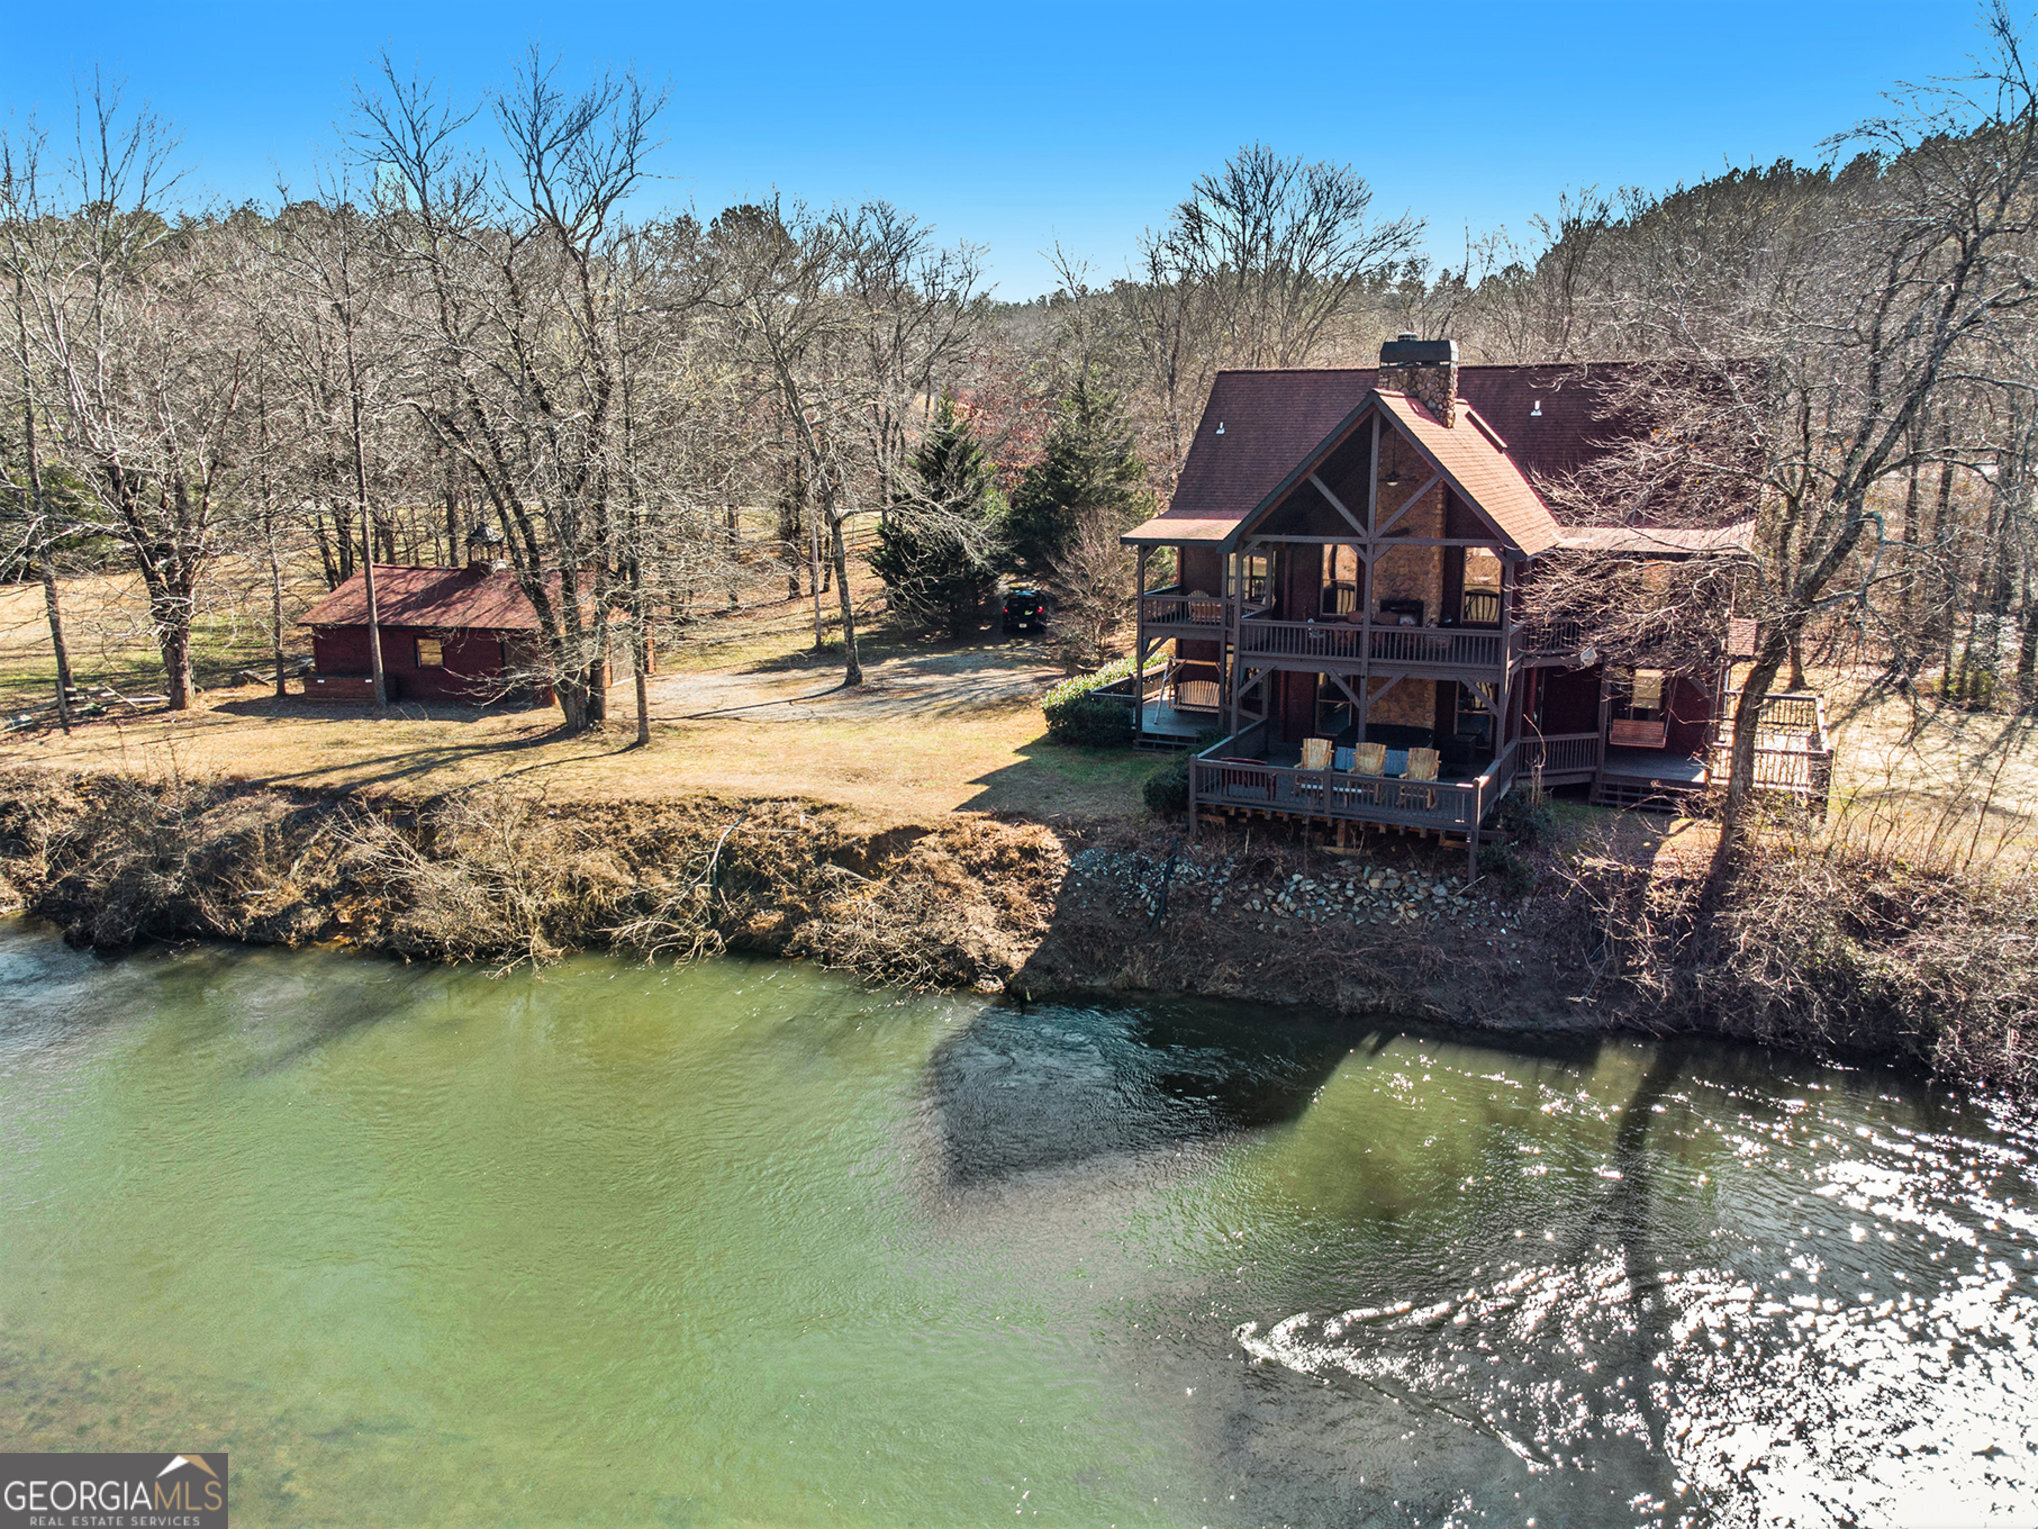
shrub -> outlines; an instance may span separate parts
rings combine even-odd
[[[1129,658],[1110,663],[1090,674],[1074,676],[1051,687],[1042,704],[1050,738],[1060,743],[1089,747],[1113,747],[1130,742],[1134,720],[1131,698],[1094,694],[1103,687],[1132,674],[1132,662]]]
[[[1478,856],[1478,864],[1482,874],[1493,879],[1504,893],[1517,897],[1525,896],[1534,890],[1537,877],[1527,858],[1510,845],[1498,843],[1481,845]]]
[[[1189,775],[1191,754],[1183,752],[1147,778],[1141,791],[1147,808],[1158,816],[1170,817],[1186,812],[1189,801]]]
[[[1504,797],[1494,812],[1494,827],[1509,835],[1514,842],[1525,847],[1532,847],[1544,841],[1556,828],[1556,813],[1550,797],[1540,791],[1518,790]]]

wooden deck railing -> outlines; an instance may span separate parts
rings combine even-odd
[[[1813,693],[1777,693],[1764,697],[1756,719],[1758,747],[1776,743],[1787,746],[1801,744],[1816,749],[1826,748],[1828,741],[1823,696]],[[1723,741],[1731,741],[1734,717],[1741,699],[1740,692],[1729,692],[1725,697],[1719,733]]]
[[[1149,627],[1170,625],[1223,627],[1226,619],[1226,601],[1220,596],[1190,596],[1176,587],[1162,590],[1149,592],[1140,597],[1140,620]]]
[[[1468,832],[1475,828],[1512,785],[1519,757],[1519,749],[1512,744],[1479,777],[1470,781],[1417,781],[1328,770],[1314,771],[1270,765],[1255,757],[1264,746],[1266,723],[1257,723],[1208,749],[1191,760],[1192,810],[1232,810]]]
[[[1829,794],[1833,756],[1831,749],[1815,750],[1758,744],[1754,752],[1752,785],[1754,789],[1789,792],[1810,797],[1823,803]],[[1731,758],[1731,742],[1719,742],[1711,746],[1709,763],[1713,776],[1718,779],[1726,778]]]
[[[1530,736],[1520,741],[1521,756],[1520,769],[1527,774],[1540,770],[1545,775],[1582,773],[1598,769],[1602,755],[1602,741],[1598,733],[1573,733],[1575,734]]]
[[[1584,629],[1580,622],[1568,620],[1528,622],[1515,629],[1514,646],[1517,653],[1546,655],[1575,653],[1585,644]]]
[[[1248,656],[1290,657],[1356,663],[1366,656],[1371,662],[1428,667],[1498,670],[1504,654],[1504,639],[1499,632],[1441,628],[1375,627],[1369,634],[1364,627],[1340,621],[1286,621],[1255,618],[1240,623],[1238,651]]]
[[[1776,792],[1803,797],[1823,812],[1830,797],[1834,753],[1827,730],[1823,697],[1814,693],[1784,693],[1766,696],[1757,715],[1751,786],[1753,790]],[[1734,738],[1733,715],[1741,697],[1730,692],[1718,733],[1707,754],[1713,778],[1726,780],[1730,767]]]

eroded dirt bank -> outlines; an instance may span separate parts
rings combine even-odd
[[[1767,851],[1708,899],[1693,875],[1557,849],[1534,855],[1534,889],[1518,895],[1460,884],[1462,861],[1395,840],[1372,857],[1336,857],[1292,838],[1219,835],[1188,845],[1167,825],[1074,832],[968,814],[910,826],[874,826],[843,807],[791,799],[556,803],[486,787],[410,807],[254,788],[23,771],[0,776],[0,907],[50,919],[76,944],[110,950],[139,940],[204,937],[286,945],[338,940],[411,958],[512,964],[595,947],[677,959],[732,950],[811,960],[883,981],[1040,995],[1081,990],[1188,994],[1379,1013],[1485,1028],[1692,1031],[1923,1065],[1965,1082],[2027,1089],[2035,1075],[2029,1038],[2038,1008],[2038,912],[2028,887],[1848,865],[1802,851]]]

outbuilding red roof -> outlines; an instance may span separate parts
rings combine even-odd
[[[382,626],[444,630],[533,631],[539,629],[535,611],[511,572],[472,568],[425,567],[376,564],[377,619]],[[365,626],[368,620],[364,575],[357,571],[304,615],[298,624],[316,627]]]
[[[1238,370],[1218,373],[1169,509],[1131,534],[1140,540],[1218,540],[1258,506],[1359,407],[1377,383],[1378,368]],[[1504,442],[1513,477],[1532,485],[1535,477],[1568,475],[1602,454],[1614,428],[1598,415],[1605,409],[1601,386],[1631,369],[1624,362],[1542,366],[1460,366],[1457,392]],[[1462,417],[1447,436],[1481,433]]]

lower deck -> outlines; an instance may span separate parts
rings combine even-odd
[[[1143,702],[1137,733],[1138,742],[1145,747],[1172,749],[1188,747],[1217,728],[1221,719],[1214,709],[1183,708],[1166,699],[1156,699]]]

